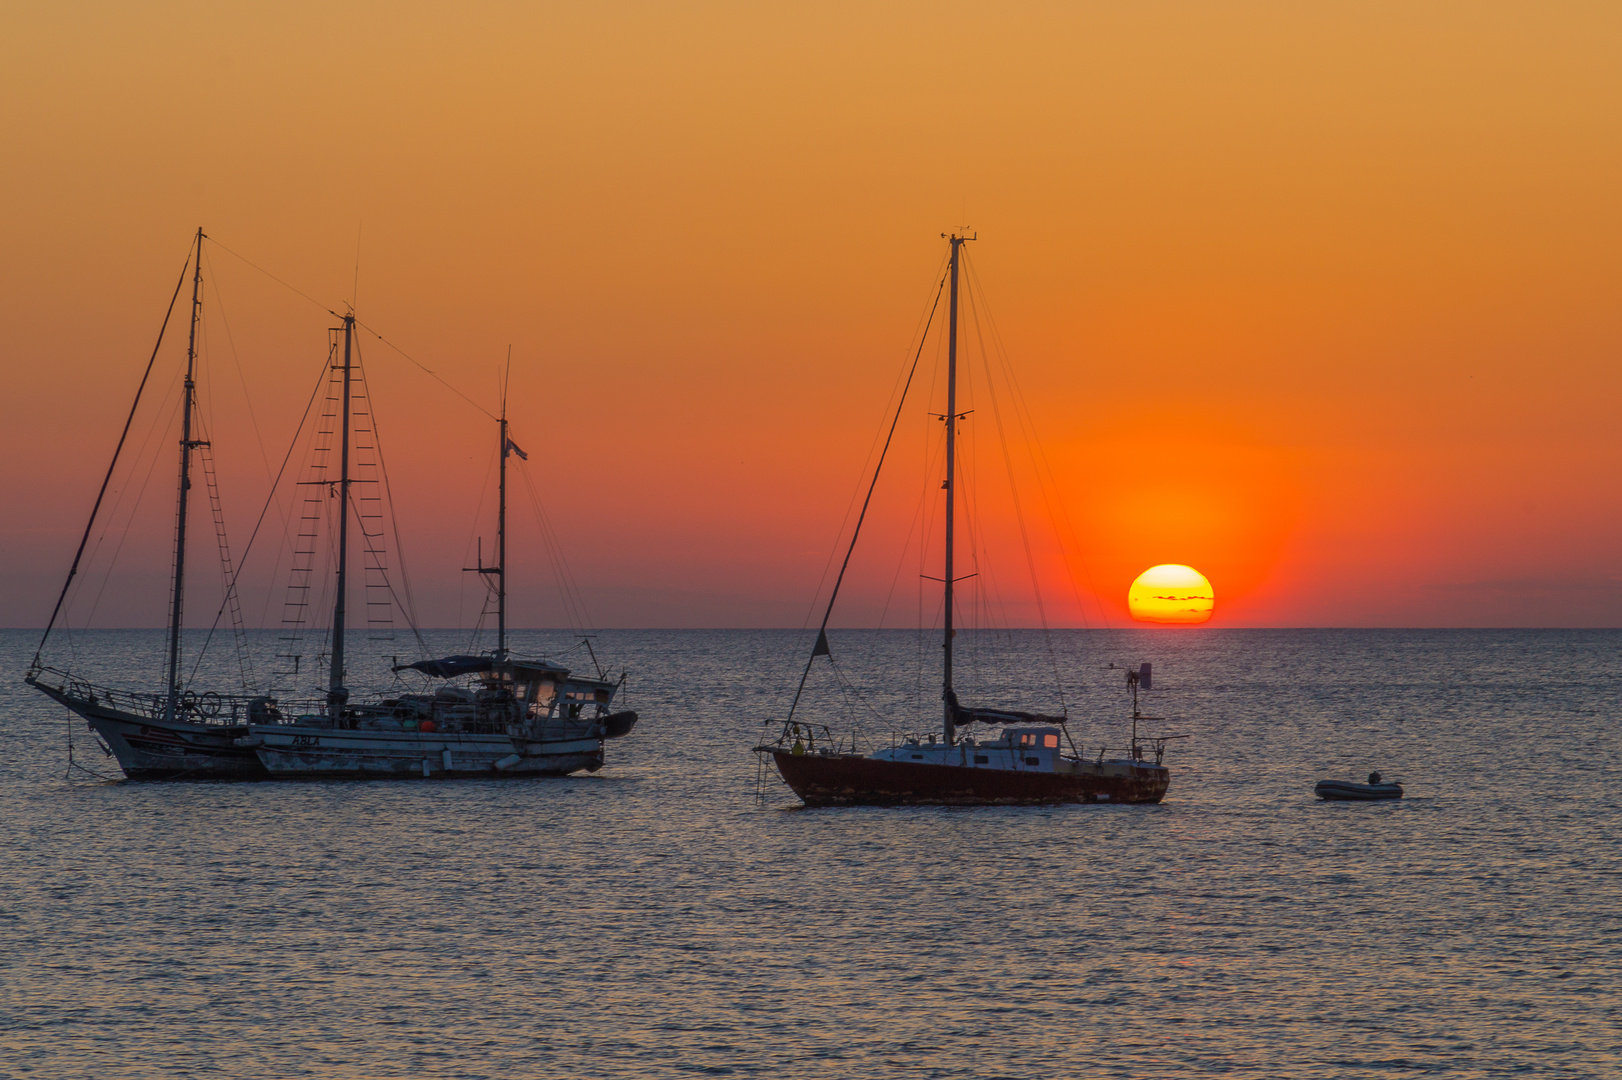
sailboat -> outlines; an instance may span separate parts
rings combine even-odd
[[[954,573],[958,426],[966,414],[958,410],[958,321],[960,268],[963,245],[976,237],[954,233],[942,236],[949,241],[949,300],[945,429],[943,608],[942,729],[940,735],[907,736],[866,754],[833,739],[831,728],[794,719],[812,664],[818,656],[831,655],[826,629],[890,444],[887,438],[795,698],[775,740],[754,747],[807,806],[932,804],[943,805],[1103,803],[1158,803],[1166,796],[1171,776],[1164,759],[1167,742],[1182,736],[1138,737],[1139,720],[1138,689],[1147,689],[1151,665],[1128,670],[1126,682],[1133,699],[1133,734],[1124,756],[1110,757],[1107,749],[1085,758],[1069,737],[1068,716],[962,704],[954,686]],[[962,735],[973,723],[1001,729],[993,736]],[[903,388],[897,419],[907,399]]]
[[[282,778],[476,778],[497,776],[560,775],[603,767],[605,740],[629,736],[639,717],[634,711],[612,709],[625,680],[584,677],[547,660],[515,658],[507,648],[507,480],[509,459],[514,453],[527,457],[510,437],[504,392],[499,422],[499,467],[497,564],[469,569],[493,580],[497,604],[497,642],[490,655],[457,655],[394,666],[396,672],[414,670],[441,682],[431,693],[405,693],[354,703],[345,684],[344,628],[346,619],[348,514],[340,522],[326,709],[317,713],[292,716],[273,710],[256,718],[233,745],[253,751],[270,775]],[[345,317],[341,475],[336,485],[342,506],[349,506],[349,406],[353,315]]]
[[[252,780],[293,776],[488,776],[565,773],[602,767],[604,740],[630,734],[637,714],[611,707],[625,680],[609,680],[599,666],[596,678],[575,675],[563,665],[511,656],[506,641],[506,484],[508,455],[517,449],[509,435],[504,396],[499,426],[501,453],[498,566],[477,568],[497,581],[498,639],[493,654],[424,660],[398,667],[441,681],[433,693],[385,695],[353,702],[345,684],[350,517],[358,514],[352,495],[351,429],[356,319],[352,312],[341,317],[342,365],[328,361],[331,377],[341,377],[339,477],[309,482],[337,500],[336,568],[325,701],[279,701],[270,694],[199,692],[187,686],[181,655],[191,494],[199,454],[224,562],[227,603],[240,638],[240,612],[207,439],[198,438],[196,379],[204,233],[199,229],[141,383],[62,590],[24,681],[84,718],[131,780],[215,779]],[[44,662],[45,651],[85,554],[188,271],[192,274],[191,324],[183,389],[175,543],[162,690],[148,694],[105,686]],[[312,563],[292,589],[307,594]],[[453,681],[471,674],[474,685]]]
[[[202,309],[202,246],[206,234],[199,228],[141,383],[61,592],[24,681],[85,719],[130,779],[262,779],[269,775],[254,752],[235,741],[247,732],[246,721],[267,699],[246,694],[197,693],[184,687],[181,644],[187,576],[186,555],[195,459],[209,450],[209,442],[196,437],[198,332]],[[192,274],[191,316],[183,390],[175,539],[168,614],[163,687],[155,693],[141,693],[101,686],[70,672],[46,665],[41,658],[78,572],[180,292],[189,269]],[[211,462],[204,458],[204,476],[220,532],[222,558],[227,556]],[[226,563],[227,599],[237,615],[230,563]]]

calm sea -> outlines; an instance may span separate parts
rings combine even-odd
[[[964,644],[964,701],[1054,706],[1056,670],[1083,746],[1121,745],[1128,715],[1115,664],[1154,663],[1153,727],[1191,736],[1173,745],[1171,794],[1159,807],[804,810],[773,780],[758,801],[753,746],[764,720],[781,714],[809,640],[784,632],[604,632],[593,644],[644,718],[599,774],[558,780],[136,785],[65,779],[65,712],[20,683],[35,636],[0,633],[0,1076],[99,1077],[1062,1077],[1622,1076],[1622,982],[1622,632],[1131,631],[1015,634]],[[814,717],[877,739],[933,721],[938,645],[899,631],[832,636],[848,694],[819,670],[807,702]],[[157,681],[161,634],[105,631],[75,638],[73,665],[98,680],[148,689]],[[1360,778],[1373,768],[1405,784],[1409,797],[1395,804],[1322,804],[1311,796],[1319,777]],[[516,647],[590,665],[564,634],[519,633]],[[80,723],[81,759],[115,773]],[[416,654],[404,641],[371,652]]]

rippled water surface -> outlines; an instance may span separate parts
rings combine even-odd
[[[1125,706],[1108,663],[1154,661],[1156,726],[1179,732],[1170,796],[1158,807],[801,810],[774,780],[759,803],[752,745],[792,688],[797,636],[778,632],[605,632],[594,645],[615,671],[624,665],[641,723],[598,774],[555,780],[140,785],[65,780],[65,712],[20,683],[34,636],[0,632],[0,1076],[651,1077],[693,1074],[828,1077],[1622,1075],[1622,849],[1619,821],[1622,632],[1193,631],[1060,634],[1051,658],[1039,634],[1014,634],[968,650],[965,701],[1050,706],[1056,664],[1082,745],[1120,744]],[[834,635],[834,653],[858,695],[814,679],[810,710],[843,731],[922,730],[936,706],[929,670],[939,648],[904,633]],[[106,631],[79,637],[73,666],[99,681],[152,689],[162,634]],[[1318,777],[1360,778],[1372,768],[1405,783],[1409,798],[1392,804],[1323,804],[1310,795]],[[561,634],[518,635],[521,650],[567,649]],[[80,724],[75,740],[93,766],[111,769]]]

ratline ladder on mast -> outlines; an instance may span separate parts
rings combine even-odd
[[[475,778],[558,775],[599,769],[604,762],[604,741],[629,735],[637,720],[635,711],[610,709],[623,683],[577,676],[547,660],[515,660],[507,648],[507,458],[512,454],[526,456],[510,437],[504,389],[498,425],[500,456],[496,566],[464,568],[494,582],[497,611],[497,648],[484,655],[461,654],[395,665],[394,672],[415,671],[439,683],[431,692],[392,694],[363,702],[351,702],[342,662],[345,561],[340,553],[327,712],[324,716],[268,717],[251,725],[239,744],[253,748],[272,776],[291,778]],[[355,323],[352,315],[345,318],[345,411],[347,416],[351,340]],[[342,427],[341,484],[348,485],[348,422]]]

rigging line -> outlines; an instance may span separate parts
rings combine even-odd
[[[185,684],[188,689],[194,683],[201,664],[207,652],[219,622],[220,617],[216,616],[200,649],[196,650],[193,666]],[[196,418],[201,445],[197,449],[200,458],[210,438],[210,432],[203,419],[203,410],[198,408]],[[221,602],[221,612],[229,599],[229,580],[227,579],[226,587],[227,591]],[[204,350],[199,350],[200,355]]]
[[[499,452],[491,454],[487,461],[487,467],[479,492],[479,496],[464,546],[463,562],[467,562],[466,556],[475,551],[475,539],[479,536],[484,502],[490,488],[491,475],[495,471]],[[459,577],[457,620],[459,630],[464,624],[464,617],[467,579],[465,570]],[[474,628],[474,638],[470,640],[469,647],[470,651],[485,617],[485,611],[488,605],[488,594],[480,598],[481,610]]]
[[[889,591],[886,596],[875,631],[882,630],[897,589],[902,571],[906,568],[913,545],[914,535],[918,537],[919,564],[917,577],[920,587],[923,581],[924,553],[928,543],[931,518],[929,505],[930,487],[927,483],[920,485],[918,500],[909,525],[909,531],[901,548]],[[931,456],[932,452],[926,444],[924,457],[926,477],[934,473],[938,458]],[[922,600],[920,594],[919,605],[921,619]]]
[[[285,510],[281,501],[279,483],[273,481],[268,499],[273,499],[279,517],[280,539],[268,577],[271,586],[266,588],[258,622],[261,626],[278,630],[278,640],[287,640],[289,650],[302,639],[303,629],[302,618],[289,629],[288,597],[292,592],[291,584],[300,574],[300,544],[296,534],[289,533],[296,512],[299,516],[299,527],[302,532],[304,514],[308,512],[310,495],[289,491]],[[295,432],[277,480],[289,465],[323,388],[330,378],[333,349],[329,344],[329,351]],[[280,620],[273,628],[269,621],[269,611],[276,598],[275,582],[281,580],[280,569],[283,555],[290,555],[289,588],[283,599]],[[315,475],[312,466],[319,437],[319,431],[310,438],[300,455],[299,474]]]
[[[564,547],[538,493],[527,460],[520,458],[519,469],[531,502],[531,507],[540,530],[544,549],[555,574],[555,583],[565,609],[565,616],[580,633],[595,633],[595,628],[583,593],[567,559]]]
[[[222,618],[222,613],[228,609],[235,597],[238,601],[233,627],[242,671],[242,684],[245,691],[249,688],[252,674],[250,661],[247,657],[240,612],[240,598],[235,595],[234,570],[231,566],[228,543],[224,529],[223,509],[218,495],[217,468],[212,458],[210,431],[199,413],[198,426],[204,440],[199,448],[200,455],[205,463],[205,482],[210,489],[209,498],[214,517],[217,541],[222,544],[221,553],[224,560],[222,571],[225,591],[220,605],[201,646],[197,649],[192,669],[186,680],[186,686],[189,690],[195,683],[198,673]]]
[[[796,635],[796,649],[803,643],[803,633],[814,613],[822,586],[837,554],[839,536],[843,536],[843,528],[856,504],[856,498],[861,489],[858,482],[835,536],[818,583],[809,600],[805,617]],[[915,327],[915,333],[921,349],[927,338],[928,328],[932,321],[941,290],[944,286],[949,257],[943,257],[937,267],[938,285],[933,304],[926,314],[921,316]],[[883,431],[882,417],[889,414],[889,404],[902,380],[899,371],[880,416],[880,423],[857,477],[865,476],[868,465],[873,459],[874,450],[877,446],[879,433]]]
[[[409,361],[480,412],[491,419],[499,421],[499,417],[478,403],[448,382],[442,377],[393,343],[382,337],[379,332],[357,319],[356,324],[370,333],[381,342]]]
[[[969,294],[969,307],[986,374],[986,389],[992,405],[992,410],[1007,474],[1035,601],[1062,709],[1065,703],[1058,662],[1046,613],[1032,549],[1008,444],[987,350],[976,297],[975,282],[971,276]]]
[[[111,480],[157,355],[191,262],[191,254],[189,251],[147,366],[144,372],[106,474],[95,501],[67,577],[34,656],[31,669],[37,670],[40,665],[41,654],[59,615],[93,529],[96,517]]]
[[[136,492],[127,517],[123,522],[95,595],[85,616],[85,629],[89,628],[110,581],[148,489],[158,466],[162,461],[161,455],[155,452]],[[103,546],[116,525],[128,489],[127,485],[116,494],[106,530],[97,537],[90,556],[92,564],[96,562]],[[166,431],[173,426],[175,417],[183,405],[178,398],[171,407],[166,420],[161,416],[154,421],[153,432],[160,428]],[[147,440],[131,464],[138,466],[153,433],[149,432]],[[71,603],[77,603],[79,596],[76,590]],[[134,483],[135,475],[133,471],[129,483]]]
[[[219,312],[221,323],[225,330],[234,364],[243,393],[243,399],[249,414],[267,478],[271,475],[269,461],[261,428],[258,422],[256,413],[253,407],[240,357],[234,342],[234,338],[213,271],[211,259],[205,253],[205,260],[210,262],[207,280],[215,282],[212,307]],[[210,393],[213,386],[210,382]]]
[[[1101,600],[1088,563],[1080,554],[1081,546],[1065,502],[1057,498],[1058,482],[1045,448],[1038,435],[1034,418],[1007,353],[995,316],[987,305],[986,315],[998,356],[1011,390],[1016,419],[1026,434],[1027,453],[1037,475],[1039,488],[1068,569],[1073,550],[1105,629],[1111,628],[1107,610]],[[1067,575],[1083,625],[1090,627],[1073,573]],[[983,293],[983,287],[975,276],[974,285]],[[1057,514],[1054,509],[1055,499],[1058,504]],[[972,266],[968,272],[974,278]],[[1047,476],[1043,482],[1044,468]]]
[[[251,553],[253,546],[270,508],[274,503],[281,479],[293,454],[297,447],[315,401],[327,379],[328,373],[324,360],[321,373],[298,426],[295,431],[281,466],[272,483],[270,492],[234,570],[230,583],[230,589],[234,590]],[[209,631],[211,637],[226,608],[226,602],[223,598]],[[193,679],[196,671],[194,666]]]
[[[519,474],[523,481],[545,554],[552,572],[553,586],[557,593],[564,620],[575,630],[583,632],[587,630],[583,597],[578,597],[578,589],[571,595],[572,574],[562,559],[561,543],[545,512],[527,464],[521,459],[519,463]]]
[[[830,654],[830,665],[834,671],[842,693],[846,700],[847,710],[853,723],[858,719],[858,711],[852,701],[856,702],[866,709],[881,726],[885,723],[885,717],[878,712],[867,695],[858,692],[855,684],[838,665]]]
[[[845,709],[846,719],[853,727],[860,723],[861,719],[857,706],[858,701],[882,723],[882,719],[866,698],[858,692],[854,684],[837,665],[830,654],[830,661]]]
[[[95,565],[102,549],[118,524],[132,486],[139,475],[140,485],[129,504],[128,517],[124,518],[105,571],[102,576],[84,623],[88,629],[108,585],[156,470],[163,458],[154,440],[169,432],[182,405],[182,399],[177,395],[171,403],[168,398],[180,381],[181,373],[177,370],[153,420],[145,434],[141,445],[131,459],[131,474],[126,484],[115,491],[113,503],[106,513],[107,526],[96,537],[89,553],[89,564]],[[145,459],[148,447],[154,450],[144,476],[137,473],[140,462]],[[77,589],[68,602],[70,606],[78,601]],[[164,403],[168,403],[168,414],[161,412]]]
[[[89,612],[84,619],[88,629],[112,576],[158,466],[166,463],[161,450],[161,439],[169,434],[183,405],[183,397],[173,393],[182,381],[183,370],[177,369],[138,450],[130,458],[131,470],[128,480],[113,492],[113,503],[104,513],[106,524],[95,538],[89,552],[87,566],[96,564],[102,549],[116,528],[118,535]],[[139,474],[140,461],[146,460],[149,447],[153,450],[145,475]],[[78,601],[80,584],[69,598],[67,605],[69,609]],[[131,487],[139,476],[140,485],[131,499]],[[128,500],[128,516],[123,518],[121,528],[118,524],[126,506]]]
[[[398,522],[382,445],[380,430],[372,400],[370,382],[366,375],[361,350],[357,342],[355,353],[366,395],[367,416],[370,422],[378,469],[382,474],[384,491],[389,507],[389,519],[393,530],[406,603],[400,604],[399,597],[395,597],[425,660],[432,655],[420,632]],[[394,596],[393,585],[385,571],[383,578],[390,594]]]
[[[564,554],[562,543],[540,499],[527,463],[521,460],[519,467],[542,538],[548,559],[553,569],[555,585],[564,608],[564,614],[574,628],[583,633],[595,632],[582,592]]]
[[[817,645],[824,645],[826,628],[861,530],[908,395],[946,281],[943,277],[939,286],[898,402],[896,410],[874,469],[873,476],[854,528],[850,544],[833,587],[819,630]],[[788,715],[791,720],[803,691],[805,682],[818,651],[816,645],[808,659]]]
[[[396,607],[400,609],[419,646],[421,657],[426,660],[432,655],[420,633],[413,622],[408,608],[394,588],[392,581],[386,571],[378,571],[378,576],[382,578],[383,585]],[[371,546],[373,537],[366,535],[363,529],[363,551],[369,554],[378,555],[380,550]],[[355,496],[351,491],[349,502],[351,509],[357,517],[361,514],[361,508]],[[407,589],[408,599],[409,592],[404,570],[404,559],[402,554],[401,560],[402,576],[402,587]]]
[[[902,572],[909,560],[913,536],[918,530],[924,515],[923,503],[928,493],[926,490],[920,493],[919,502],[909,526],[909,531],[903,543],[901,553],[892,578],[892,582],[875,628],[875,632],[882,630]]]
[[[208,238],[213,246],[219,248],[265,276],[318,307],[323,311],[337,318],[342,318],[342,315],[334,311],[326,305],[267,270],[226,246],[211,234]]]

